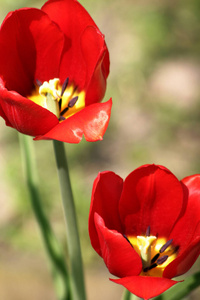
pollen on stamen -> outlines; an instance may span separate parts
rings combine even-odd
[[[161,253],[162,253],[172,244],[173,240],[174,239],[171,239],[169,240],[163,245],[159,251]]]
[[[146,232],[146,237],[149,236],[150,236],[150,226],[148,226]]]
[[[69,108],[73,107],[76,103],[78,99],[78,96],[77,96],[75,97],[74,97],[69,101],[68,106]]]
[[[40,80],[36,79],[36,83],[38,87],[39,85],[39,88],[42,84],[42,82]]]
[[[168,255],[165,255],[163,256],[159,258],[158,257],[157,264],[157,265],[161,265],[162,264],[168,259]]]
[[[62,116],[60,116],[59,119],[59,121],[63,121],[67,119],[66,118]]]
[[[61,94],[61,98],[62,97],[68,85],[69,81],[69,77],[67,77],[64,82],[62,86]]]
[[[65,109],[61,111],[61,115],[63,115],[70,109],[68,108],[72,108],[76,103],[78,99],[78,96],[73,97],[69,102],[68,105]]]

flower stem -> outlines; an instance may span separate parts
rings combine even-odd
[[[35,159],[34,155],[34,151],[33,142],[31,137],[25,135],[19,134],[22,155],[22,159],[28,188],[29,189],[30,197],[31,202],[34,213],[39,226],[41,235],[46,252],[51,268],[53,279],[55,286],[56,293],[59,300],[69,300],[69,287],[67,267],[66,266],[64,257],[59,244],[54,234],[50,224],[47,218],[43,209],[42,202],[38,188],[37,175]]]
[[[122,298],[122,300],[135,300],[139,299],[138,300],[142,298],[139,298],[133,294],[131,293],[126,289],[125,288]]]
[[[63,206],[65,218],[67,235],[68,242],[69,264],[69,276],[70,280],[71,296],[73,300],[85,300],[86,298],[84,280],[83,268],[79,236],[75,208],[70,180],[68,168],[64,145],[62,142],[56,141],[54,139],[53,143],[56,161],[61,192]]]

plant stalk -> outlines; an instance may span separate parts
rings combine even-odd
[[[76,300],[86,300],[86,295],[85,290],[84,279],[83,266],[81,252],[80,241],[77,223],[77,221],[73,196],[70,180],[67,161],[65,153],[64,143],[54,140],[53,143],[58,173],[59,180],[64,213],[66,226],[67,240],[69,259],[69,271],[70,285],[71,299]]]
[[[38,179],[36,167],[36,163],[33,142],[31,137],[25,135],[19,134],[22,155],[22,159],[25,175],[30,196],[30,199],[34,213],[36,219],[39,227],[44,246],[49,263],[51,268],[53,280],[55,287],[56,292],[58,300],[69,300],[69,290],[68,273],[65,261],[65,259],[59,244],[54,234],[48,219],[44,211],[42,204],[42,200],[39,192],[38,185]]]

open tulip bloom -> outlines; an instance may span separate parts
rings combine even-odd
[[[0,30],[0,115],[4,118],[6,125],[12,127],[25,134],[34,136],[36,140],[45,139],[52,139],[72,143],[79,143],[83,135],[89,141],[101,140],[107,128],[110,116],[111,106],[111,98],[108,102],[100,103],[105,93],[107,77],[109,73],[109,55],[104,37],[86,10],[75,0],[48,0],[41,9],[25,8],[17,10],[8,14],[3,23]]]
[[[130,173],[128,177],[124,180],[113,172],[108,171],[100,173],[94,181],[89,219],[89,232],[92,245],[95,250],[103,259],[110,273],[120,278],[110,280],[122,285],[132,293],[141,298],[148,299],[157,296],[178,282],[170,279],[183,274],[189,270],[199,256],[200,246],[200,175],[195,175],[187,177],[180,181],[167,169],[163,166],[149,165],[144,165]]]

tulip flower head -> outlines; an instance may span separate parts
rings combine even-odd
[[[36,140],[45,139],[54,139],[71,143],[79,143],[83,135],[89,141],[101,140],[107,128],[110,117],[111,107],[111,99],[104,103],[99,103],[104,96],[106,88],[106,82],[109,72],[109,55],[104,37],[86,10],[75,0],[48,0],[41,9],[25,8],[9,13],[3,22],[0,31],[0,115],[5,121],[7,126],[12,127],[25,134],[34,136]]]
[[[103,259],[110,273],[118,277],[118,279],[111,279],[112,281],[122,285],[135,295],[144,299],[148,299],[157,296],[178,282],[170,279],[183,274],[189,270],[199,256],[200,248],[200,175],[195,175],[187,177],[180,181],[165,167],[153,165],[145,165],[135,170],[123,181],[121,177],[112,172],[107,171],[99,174],[94,182],[92,194],[92,198],[89,217],[89,232],[92,246]]]

